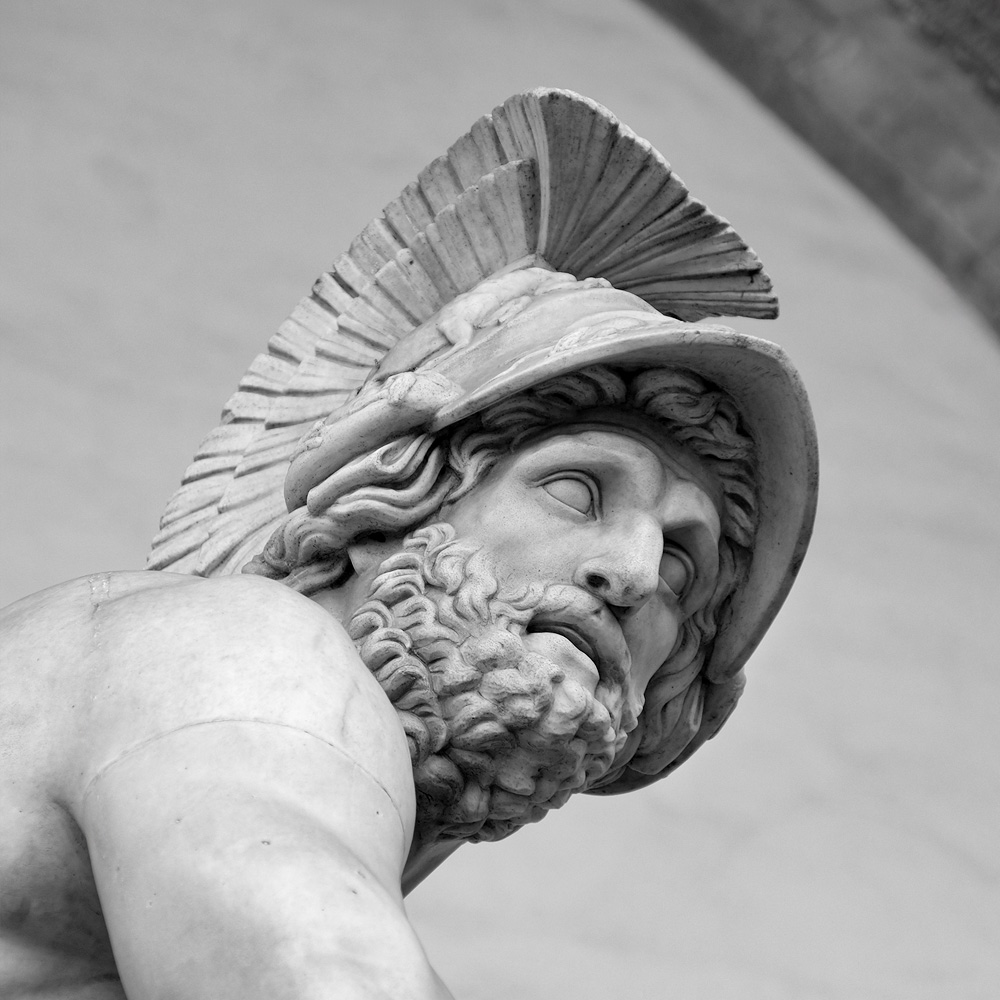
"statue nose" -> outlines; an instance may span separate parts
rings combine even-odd
[[[609,605],[618,617],[623,617],[643,606],[657,592],[659,579],[659,565],[662,554],[662,537],[658,530],[651,531],[634,529],[607,539],[607,546],[580,562],[575,583],[599,597]]]

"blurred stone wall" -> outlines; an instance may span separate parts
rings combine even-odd
[[[993,0],[888,0],[910,25],[918,28],[931,46],[942,48],[959,70],[969,74],[978,81],[984,91],[995,99],[1000,101],[1000,6]]]
[[[739,0],[645,0],[687,32],[883,210],[1000,332],[1000,12],[997,0]]]

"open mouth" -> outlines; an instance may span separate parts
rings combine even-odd
[[[600,680],[599,657],[594,645],[584,633],[575,627],[563,622],[535,619],[530,624],[522,641],[529,650],[543,656],[563,669],[570,676],[593,694]]]

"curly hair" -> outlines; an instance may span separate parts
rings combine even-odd
[[[498,840],[542,816],[605,774],[626,738],[624,677],[603,677],[593,692],[565,675],[560,666],[525,646],[525,628],[539,607],[556,613],[573,601],[572,586],[531,584],[510,589],[495,578],[487,552],[455,537],[454,527],[442,522],[420,528],[406,536],[402,549],[382,562],[366,602],[355,611],[346,627],[362,658],[393,703],[408,740],[418,807],[414,835],[422,845],[439,839]]]
[[[532,438],[593,408],[629,408],[661,425],[666,435],[694,454],[713,472],[722,489],[720,571],[711,600],[684,622],[680,643],[647,684],[641,718],[611,768],[593,787],[610,786],[628,767],[647,776],[665,770],[695,737],[701,724],[706,683],[701,673],[715,636],[726,615],[728,600],[747,577],[757,515],[754,444],[742,424],[738,409],[726,393],[691,371],[674,367],[634,371],[606,366],[593,366],[551,379],[499,402],[460,423],[439,432],[407,435],[355,460],[338,473],[342,491],[320,515],[302,507],[288,514],[260,552],[243,571],[272,578],[308,595],[342,582],[351,572],[348,546],[366,537],[401,535],[426,523],[446,504],[454,503],[484,480],[499,461]]]

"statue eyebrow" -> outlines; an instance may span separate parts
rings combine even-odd
[[[574,460],[578,463],[593,466],[597,463],[604,466],[618,465],[623,461],[627,461],[626,456],[605,444],[597,444],[587,441],[582,435],[589,427],[578,433],[562,428],[556,428],[552,435],[538,439],[531,443],[539,450],[531,458],[540,457],[545,450],[558,452],[569,449],[573,452],[574,459],[567,459],[568,468]],[[590,453],[586,459],[579,456],[581,448]],[[603,433],[615,433],[608,428],[596,428]],[[555,438],[573,436],[573,441],[558,440]],[[654,452],[650,451],[650,455],[656,457]],[[555,457],[547,460],[556,461]]]

